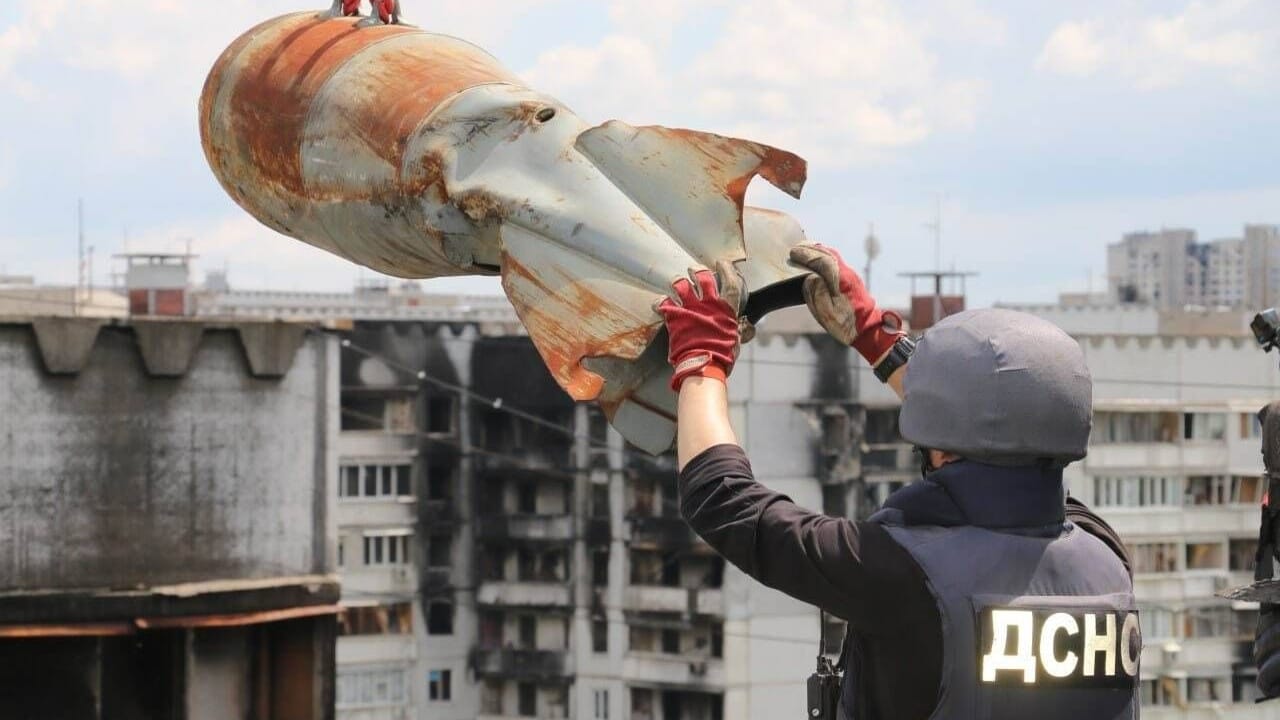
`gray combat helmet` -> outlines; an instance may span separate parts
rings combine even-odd
[[[947,451],[982,462],[1011,466],[1035,465],[1043,462],[1060,467],[1085,457],[1091,428],[1092,381],[1080,346],[1062,330],[1047,321],[1025,313],[1001,309],[970,310],[946,318],[925,332],[912,356],[904,380],[905,395],[900,414],[901,436],[918,446]]]

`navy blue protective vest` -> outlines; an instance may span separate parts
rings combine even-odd
[[[1138,717],[1138,662],[1141,640],[1131,581],[1119,557],[1103,542],[1065,520],[1061,471],[1035,468],[1006,468],[966,461],[948,465],[892,495],[870,521],[880,524],[921,566],[942,618],[943,656],[939,698],[931,720],[1127,720]],[[864,655],[855,634],[846,643],[840,717],[844,720],[897,720],[868,716],[860,695],[858,666],[878,660]]]

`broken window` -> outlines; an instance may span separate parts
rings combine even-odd
[[[881,444],[893,444],[902,442],[898,428],[899,408],[889,408],[887,409],[867,409],[865,413],[865,442],[870,445]]]
[[[448,535],[439,535],[430,537],[428,548],[428,566],[434,568],[447,568],[451,566],[452,562],[452,537]]]
[[[536,649],[537,645],[537,621],[534,616],[524,615],[518,618],[518,634],[521,649]]]
[[[518,714],[521,716],[532,717],[537,714],[537,695],[536,686],[531,683],[518,683],[517,696]]]
[[[433,601],[428,604],[427,611],[427,634],[432,635],[452,635],[454,622],[454,606],[452,602],[444,601]]]
[[[594,653],[608,653],[608,625],[607,621],[601,620],[594,620],[591,625],[592,648]]]
[[[446,500],[452,498],[453,476],[453,463],[446,458],[432,458],[427,464],[427,497],[431,500]]]
[[[403,635],[412,634],[412,605],[408,603],[391,603],[393,604],[348,606],[344,608],[338,617],[338,627],[339,635]]]
[[[593,483],[591,486],[591,507],[590,509],[592,517],[601,518],[608,518],[610,514],[609,489],[608,484],[602,483]]]
[[[532,482],[522,482],[517,487],[517,512],[522,514],[531,515],[537,514],[537,486]]]
[[[503,681],[495,679],[486,679],[481,687],[480,702],[480,714],[499,716],[503,714]]]
[[[666,654],[678,654],[681,652],[680,631],[673,629],[663,629],[661,632],[661,651]]]
[[[385,410],[385,429],[391,432],[413,432],[417,430],[413,414],[413,400],[405,398],[406,399],[390,399],[386,401]]]
[[[454,412],[455,404],[453,395],[441,392],[429,395],[427,402],[427,432],[434,434],[452,434],[454,430]]]
[[[502,647],[503,643],[503,617],[501,613],[490,611],[483,611],[480,616],[480,644],[482,648],[495,649]]]
[[[592,583],[594,587],[606,587],[608,584],[609,554],[609,550],[599,550],[592,553]]]
[[[629,650],[637,652],[654,652],[656,643],[655,631],[651,628],[632,625],[629,628]]]

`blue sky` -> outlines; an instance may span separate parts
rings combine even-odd
[[[872,284],[888,303],[904,300],[908,286],[895,273],[934,265],[929,222],[935,197],[943,197],[943,263],[982,273],[969,286],[974,302],[1051,300],[1058,290],[1084,290],[1090,271],[1101,286],[1105,244],[1134,229],[1189,225],[1207,238],[1237,235],[1245,222],[1280,222],[1279,128],[1280,4],[1265,0],[1033,3],[966,0],[595,0],[470,0],[464,3],[402,0],[407,21],[484,45],[536,88],[554,94],[587,119],[684,126],[747,137],[799,152],[811,161],[810,182],[800,202],[760,187],[751,200],[793,213],[815,239],[835,245],[861,266],[863,237],[873,221],[883,246]],[[5,272],[34,274],[43,282],[69,281],[75,276],[75,198],[85,198],[89,240],[100,258],[123,249],[179,249],[189,238],[203,268],[227,266],[235,287],[348,289],[360,270],[255,224],[222,193],[204,162],[195,125],[196,100],[207,70],[224,46],[259,19],[305,7],[296,0],[48,0],[0,3],[0,260]],[[492,280],[443,279],[427,282],[428,290],[498,292]],[[108,265],[99,259],[95,274],[104,282]]]

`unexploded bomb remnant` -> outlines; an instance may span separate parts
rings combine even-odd
[[[750,289],[758,291],[800,274],[785,264],[787,246],[803,238],[796,222],[777,212],[742,208],[747,185],[756,174],[796,197],[806,177],[804,160],[761,144],[691,131],[608,122],[592,128],[557,100],[529,89],[483,50],[464,41],[402,25],[361,27],[351,18],[326,18],[310,11],[266,21],[232,43],[211,69],[200,102],[200,129],[207,160],[226,191],[251,215],[277,231],[391,276],[418,278],[466,274],[501,274],[505,291],[556,381],[577,400],[596,400],[627,439],[654,452],[668,448],[674,435],[674,396],[668,389],[661,320],[651,307],[688,268],[737,259]]]

